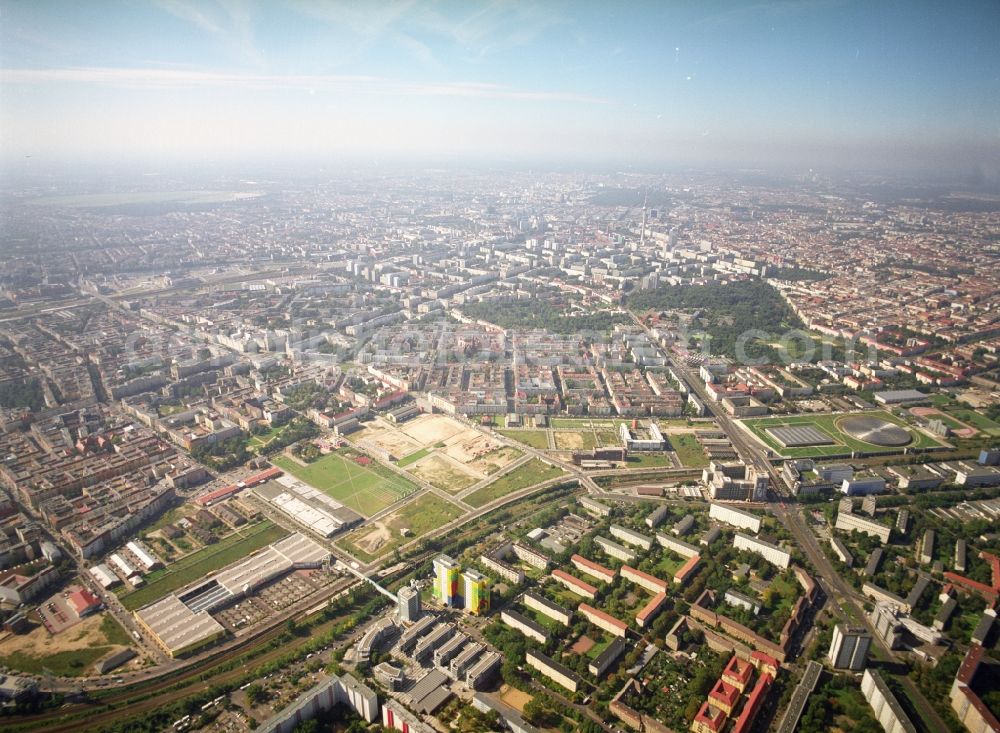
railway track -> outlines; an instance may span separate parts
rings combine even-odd
[[[207,687],[237,680],[245,674],[248,666],[258,667],[268,663],[309,642],[310,637],[270,650],[238,667],[215,674],[208,680],[203,680],[202,676],[220,666],[240,658],[255,647],[271,642],[286,631],[281,625],[247,638],[243,643],[205,660],[203,664],[193,666],[176,673],[125,687],[87,703],[81,703],[33,716],[26,716],[8,729],[15,731],[45,730],[46,732],[100,730],[100,726],[109,722],[138,715],[191,696],[193,687],[201,685]],[[321,633],[349,617],[351,613],[344,613],[320,625],[315,631]],[[354,581],[338,591],[338,595],[358,585],[361,581]],[[111,710],[92,710],[111,705]],[[80,719],[88,710],[94,711],[84,719]],[[179,690],[170,689],[180,684]]]

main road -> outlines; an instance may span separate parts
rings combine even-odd
[[[759,473],[769,477],[777,502],[770,505],[770,510],[791,533],[817,573],[815,580],[831,602],[836,619],[854,625],[862,625],[867,628],[883,657],[893,662],[903,664],[904,660],[884,643],[873,627],[863,608],[864,600],[839,574],[821,548],[815,535],[809,527],[799,506],[784,500],[792,495],[785,490],[784,480],[769,458],[766,448],[749,436],[743,428],[721,410],[710,409],[715,402],[709,395],[699,376],[668,354],[667,358],[672,367],[713,414],[719,425],[729,438],[741,459]],[[916,707],[924,722],[933,730],[948,731],[948,726],[908,676],[895,677],[905,689],[909,698]],[[635,322],[648,333],[648,328],[636,317]]]

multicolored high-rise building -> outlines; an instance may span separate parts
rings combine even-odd
[[[490,599],[489,578],[476,571],[471,569],[464,572],[463,576],[464,584],[464,603],[465,610],[472,614],[479,615],[489,611],[490,607]]]
[[[435,597],[443,606],[456,607],[460,606],[460,590],[459,583],[460,565],[453,559],[445,555],[440,555],[433,560],[435,579],[433,591]]]

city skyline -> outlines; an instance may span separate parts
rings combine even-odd
[[[250,162],[319,159],[475,161],[576,165],[750,165],[775,168],[932,170],[994,183],[1000,169],[1000,52],[989,36],[1000,16],[995,4],[967,2],[945,8],[884,3],[874,8],[855,2],[653,3],[618,9],[594,3],[371,3],[272,3],[159,1],[136,3],[0,3],[0,130],[10,171],[24,163],[167,163],[208,160]]]

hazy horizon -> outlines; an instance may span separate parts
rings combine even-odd
[[[371,3],[152,0],[148,2],[20,3],[0,0],[0,137],[7,176],[46,166],[85,165],[173,166],[198,161],[253,164],[336,161],[511,164],[522,167],[651,168],[658,166],[746,166],[770,169],[876,170],[926,172],[995,184],[1000,180],[1000,48],[991,35],[1000,23],[1000,5],[969,1],[942,8],[928,4],[843,2],[836,0],[748,3],[643,3],[620,7],[597,3],[447,3],[402,1]]]

